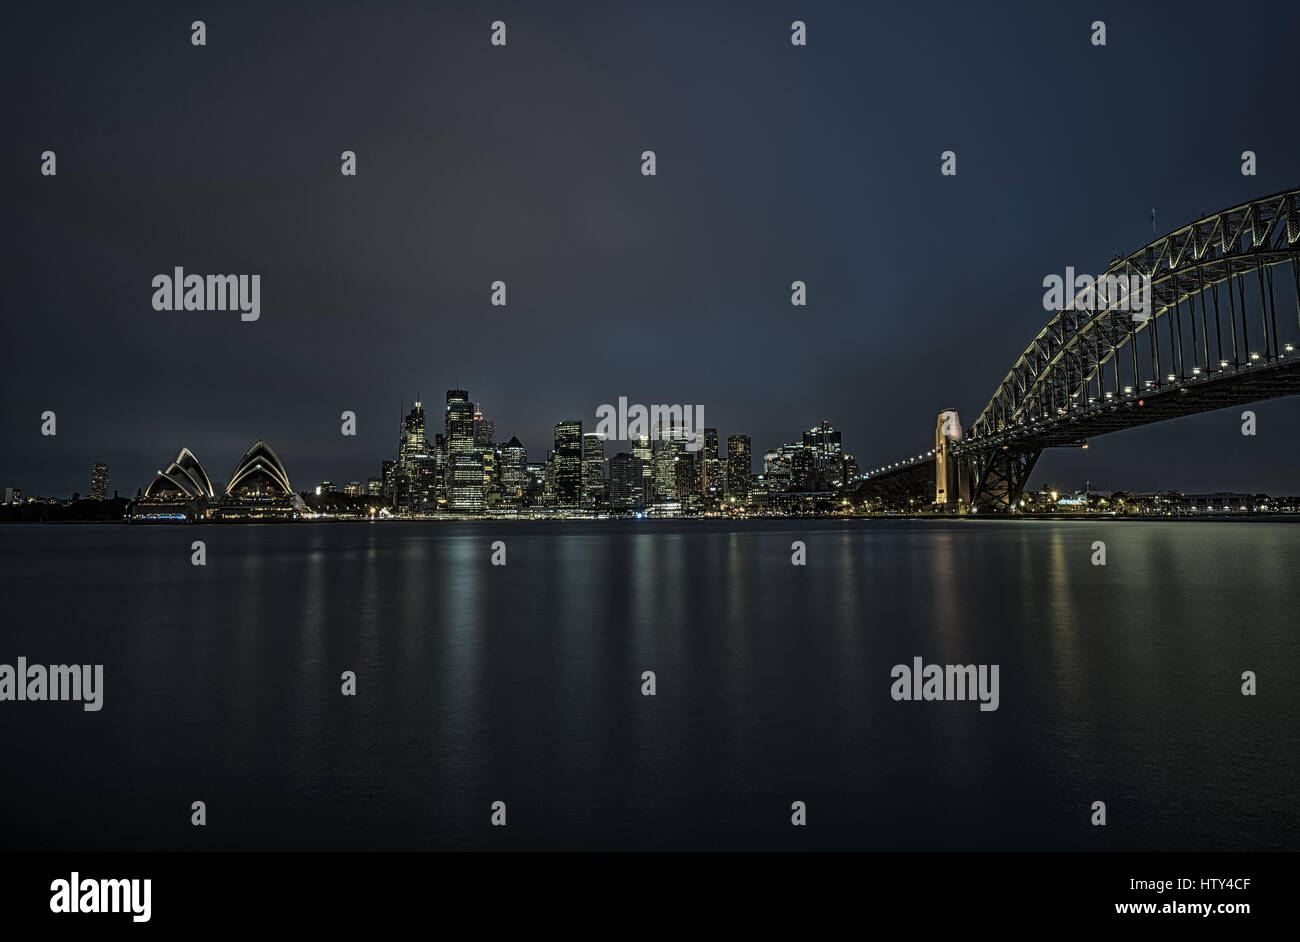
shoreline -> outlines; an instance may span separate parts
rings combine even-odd
[[[746,523],[764,521],[859,521],[866,522],[887,520],[926,521],[1012,522],[1199,522],[1212,523],[1235,522],[1300,522],[1300,513],[1193,514],[1166,515],[1144,514],[1111,514],[959,515],[886,513],[880,514],[835,516],[799,515],[759,515],[739,518],[714,516],[614,517],[529,517],[449,516],[398,518],[337,517],[289,520],[132,521],[95,519],[62,520],[0,521],[0,526],[74,526],[95,525],[132,527],[233,526],[364,524],[497,523],[584,523],[617,522],[633,524],[673,521]]]

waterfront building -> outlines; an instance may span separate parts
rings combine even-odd
[[[750,436],[740,434],[727,436],[727,484],[726,497],[732,502],[742,504],[748,500],[752,465]]]
[[[582,436],[582,504],[588,507],[600,507],[606,502],[605,462],[604,450],[605,438],[603,433],[587,433]]]
[[[565,420],[554,426],[554,456],[553,483],[556,506],[575,507],[581,503],[582,479],[582,424],[580,420]]]
[[[89,493],[90,499],[101,501],[107,499],[109,480],[109,465],[101,461],[96,461],[92,464],[90,489]]]
[[[627,510],[639,508],[645,505],[643,468],[641,459],[634,453],[622,452],[615,455],[610,459],[609,492],[609,502],[612,509],[619,510]]]

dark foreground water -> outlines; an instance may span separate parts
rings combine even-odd
[[[0,703],[0,847],[37,849],[383,848],[1300,849],[1300,649],[1293,578],[1300,569],[1300,526],[1268,523],[874,522],[467,523],[169,527],[0,526],[0,663],[104,663],[103,711],[66,703]],[[933,664],[1000,664],[1000,709],[982,713],[975,702],[894,702],[890,668],[918,656]],[[191,566],[191,540],[207,541],[207,567]],[[207,802],[208,826],[190,826],[192,801]],[[508,827],[490,826],[491,803],[506,801]],[[1242,671],[1258,672],[1258,696],[1241,695]],[[807,567],[789,564],[794,539],[807,542]],[[1108,826],[1090,826],[1090,805],[1106,801]],[[358,696],[340,695],[340,674],[356,671]],[[806,802],[808,827],[791,826],[791,802]],[[491,566],[491,541],[506,542],[508,565]],[[642,671],[657,672],[657,696],[641,696]],[[1090,565],[1096,539],[1106,541],[1107,567]]]

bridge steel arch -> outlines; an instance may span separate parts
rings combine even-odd
[[[1111,265],[1093,287],[1077,292],[1030,343],[952,453],[966,461],[973,482],[971,508],[980,513],[1013,511],[1042,448],[1077,445],[1099,434],[1227,406],[1300,393],[1300,354],[1283,336],[1294,340],[1300,323],[1300,192],[1299,188],[1257,199],[1213,214],[1174,231]],[[1276,296],[1289,290],[1295,298],[1296,312],[1279,323]],[[1150,310],[1135,312],[1136,300],[1127,288],[1150,284]]]

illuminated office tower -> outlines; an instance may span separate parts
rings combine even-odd
[[[675,464],[675,496],[678,501],[684,504],[697,496],[699,492],[699,485],[697,467],[693,455],[683,448],[676,457]]]
[[[482,480],[483,506],[488,507],[494,506],[499,502],[501,494],[499,452],[494,448],[488,447],[478,451],[481,458],[483,472]]]
[[[763,476],[770,490],[775,491],[791,490],[792,486],[792,462],[791,457],[786,450],[789,446],[782,446],[781,448],[768,451],[763,455]]]
[[[582,423],[578,420],[568,420],[558,423],[554,428],[555,448],[553,462],[553,482],[556,505],[562,507],[575,507],[580,504],[582,493],[582,455],[583,443]]]
[[[482,455],[475,446],[474,410],[465,389],[449,389],[446,395],[444,430],[446,453],[446,492],[448,509],[457,512],[480,511],[484,507]]]
[[[803,443],[810,466],[805,473],[801,468],[796,473],[796,478],[803,477],[802,485],[808,489],[823,490],[844,482],[844,466],[841,441],[841,433],[824,420],[821,425],[803,433]]]
[[[678,456],[690,453],[685,451],[685,425],[679,421],[666,421],[654,432],[658,435],[653,442],[652,452],[655,500],[664,501],[676,500],[678,492],[677,472]]]
[[[841,433],[830,425],[828,421],[824,420],[819,427],[815,427],[803,433],[803,444],[812,451],[815,466],[820,466],[833,463],[842,454]]]
[[[89,495],[91,500],[107,500],[109,479],[109,466],[101,461],[97,461],[92,464],[91,473],[91,479]]]
[[[483,414],[476,403],[473,421],[473,433],[475,445],[482,450],[492,447],[494,440],[494,424],[492,420],[484,418]]]
[[[736,503],[743,503],[748,499],[752,466],[750,437],[746,435],[730,435],[727,439],[727,498]]]
[[[416,512],[417,505],[425,503],[416,497],[417,490],[423,495],[425,473],[427,469],[423,461],[417,462],[417,456],[422,457],[427,454],[425,436],[425,413],[420,401],[416,400],[411,411],[402,419],[398,451],[393,477],[394,485],[394,505],[399,512],[410,513]]]
[[[645,500],[643,495],[644,479],[641,459],[632,453],[622,452],[610,458],[609,501],[612,509],[627,510],[644,506]]]
[[[449,473],[448,506],[452,512],[471,512],[481,510],[485,507],[485,494],[484,481],[485,467],[484,452],[476,451],[454,451],[449,456]]]
[[[766,453],[764,460],[764,475],[771,480],[781,482],[784,489],[798,491],[817,490],[812,447],[804,442],[783,444],[773,452]],[[767,470],[771,457],[772,471]]]
[[[603,433],[587,433],[582,436],[583,447],[582,458],[582,502],[585,507],[599,507],[605,503],[606,496],[604,447],[605,437]]]
[[[514,436],[501,448],[501,479],[503,498],[508,502],[514,504],[523,504],[528,488],[528,477],[526,448]]]
[[[632,453],[640,461],[642,473],[641,499],[645,505],[653,502],[655,491],[652,441],[648,435],[641,435],[637,443],[632,449]]]
[[[653,489],[651,493],[654,500],[661,501],[676,499],[676,457],[678,449],[674,446],[681,444],[657,437],[652,443]]]
[[[546,480],[548,471],[549,461],[541,463],[526,463],[525,468],[525,479],[523,503],[529,506],[545,504],[547,492]]]
[[[704,442],[700,454],[700,473],[701,493],[707,498],[720,498],[726,489],[721,473],[721,463],[719,457],[718,429],[707,427],[704,431]]]
[[[447,488],[449,480],[449,461],[446,437],[442,431],[435,433],[429,453],[434,457],[435,469],[435,476],[438,487],[438,497],[440,505],[445,505],[448,494]]]
[[[411,456],[408,480],[408,512],[423,515],[431,514],[436,511],[439,491],[439,483],[436,472],[435,457],[426,450],[422,450]]]
[[[555,452],[548,448],[546,458],[542,468],[542,504],[548,507],[554,506],[556,502],[555,471]]]

